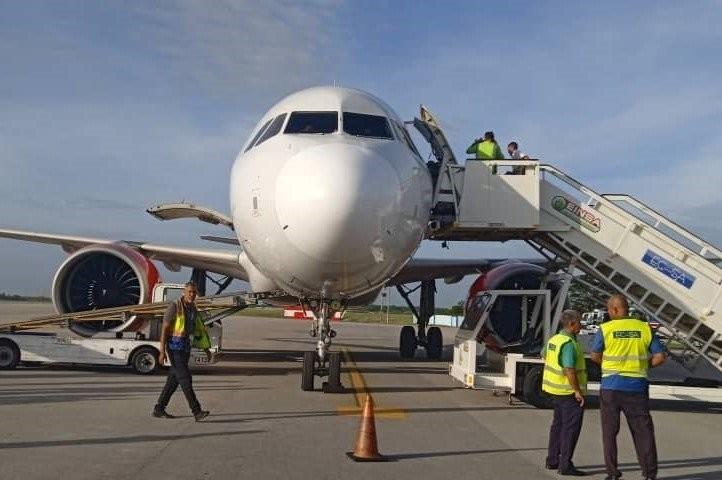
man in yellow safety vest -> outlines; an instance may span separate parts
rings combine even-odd
[[[192,347],[203,349],[210,361],[211,354],[209,337],[195,303],[197,288],[194,283],[189,282],[185,284],[183,295],[178,301],[169,305],[164,315],[161,333],[159,361],[161,365],[165,362],[167,352],[171,365],[166,382],[155,407],[152,415],[157,418],[175,418],[165,411],[172,395],[180,385],[196,421],[200,421],[209,415],[208,411],[202,409],[192,387],[192,378],[188,365]]]
[[[567,310],[562,313],[561,321],[563,328],[560,332],[550,338],[542,354],[545,360],[542,382],[542,390],[553,397],[554,415],[550,430],[546,465],[546,469],[557,469],[560,475],[583,476],[587,474],[575,467],[572,460],[583,422],[587,376],[584,352],[576,337],[581,329],[581,317],[577,311]]]
[[[475,140],[466,150],[466,154],[474,154],[476,159],[485,160],[502,160],[505,158],[499,146],[495,140],[493,131],[488,131],[484,133],[484,138]]]
[[[648,369],[662,364],[666,359],[666,352],[658,337],[652,331],[647,321],[629,317],[629,308],[627,300],[623,295],[617,294],[610,297],[607,303],[607,308],[610,320],[602,324],[592,343],[592,360],[601,364],[602,376],[600,394],[600,406],[605,464],[608,480],[616,480],[622,476],[617,467],[617,437],[620,427],[620,412],[624,412],[629,426],[644,479],[655,479],[657,474],[657,455],[653,424],[648,405],[649,396],[647,375]]]

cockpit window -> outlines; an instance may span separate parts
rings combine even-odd
[[[386,118],[382,116],[347,112],[343,112],[343,128],[344,132],[354,136],[393,139],[393,134]]]
[[[272,137],[279,133],[286,117],[286,114],[281,114],[275,118],[263,134],[257,141],[254,145],[257,146]]]
[[[397,133],[401,139],[401,141],[407,145],[409,149],[417,155],[420,156],[420,155],[408,132],[403,125],[399,124],[398,122],[394,122],[395,128],[396,126]]]
[[[272,121],[274,119],[269,119],[258,131],[246,148],[243,152],[246,152],[252,148],[263,133]]]
[[[289,120],[284,132],[286,134],[328,134],[338,131],[338,116],[337,112],[317,111],[319,112],[294,112],[290,114]]]

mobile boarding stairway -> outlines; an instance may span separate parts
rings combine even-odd
[[[415,119],[414,125],[430,143],[437,161],[431,173],[436,173],[432,220],[426,238],[444,241],[501,241],[513,239],[524,239],[539,252],[551,260],[564,260],[595,279],[600,293],[609,294],[603,290],[622,292],[651,319],[657,319],[662,326],[660,331],[682,348],[676,350],[676,357],[688,365],[704,358],[722,372],[722,251],[631,196],[600,194],[551,165],[542,164],[535,160],[467,161],[465,165],[458,165],[433,115],[422,106],[421,119]],[[512,167],[521,167],[523,174],[512,174]]]

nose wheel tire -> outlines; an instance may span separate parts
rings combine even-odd
[[[314,382],[316,366],[316,361],[317,355],[315,351],[307,351],[309,352],[304,352],[303,361],[302,377],[301,386],[302,391],[314,391]]]
[[[326,377],[328,379],[322,383],[322,391],[325,393],[344,393],[345,391],[340,379],[341,371],[341,361],[339,352],[329,352],[327,356],[328,362],[328,366],[323,366],[320,361],[316,351],[304,352],[301,380],[301,387],[302,391],[314,391],[315,387],[315,376]]]
[[[428,359],[436,360],[440,359],[442,355],[443,349],[443,338],[442,333],[439,327],[431,327],[428,329],[427,336],[426,351]]]
[[[417,346],[417,342],[416,333],[413,326],[407,325],[402,328],[400,334],[400,339],[399,350],[401,358],[407,359],[414,357]]]
[[[20,361],[20,351],[17,345],[13,341],[6,339],[0,339],[0,370],[11,369],[16,368]]]
[[[329,354],[328,375],[327,381],[323,383],[323,393],[344,393],[345,390],[341,383],[340,377],[341,373],[341,361],[339,352],[333,352]]]

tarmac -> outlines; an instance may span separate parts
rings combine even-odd
[[[446,347],[444,361],[427,361],[421,349],[413,361],[401,361],[397,355],[399,326],[343,323],[334,323],[338,334],[333,345],[345,355],[342,379],[348,393],[328,394],[300,391],[301,352],[313,347],[307,321],[235,316],[224,321],[223,361],[194,375],[196,393],[212,415],[202,423],[194,422],[179,390],[168,409],[182,418],[157,420],[149,415],[164,382],[164,374],[146,377],[118,368],[56,366],[26,367],[0,372],[0,479],[126,479],[135,478],[173,479],[280,478],[409,479],[428,478],[519,479],[559,477],[543,467],[552,412],[530,407],[517,400],[509,406],[507,397],[463,388],[447,374],[453,329],[443,329]],[[653,405],[660,462],[659,479],[722,479],[721,406],[677,403]],[[379,449],[390,461],[383,463],[354,463],[345,456],[353,447],[360,419],[358,414],[366,393],[374,396]],[[593,404],[588,408],[575,460],[577,466],[594,474],[587,478],[604,478],[599,412]],[[624,425],[619,435],[620,465],[626,479],[641,477],[628,429]],[[4,303],[0,303],[0,322],[48,313],[51,305]]]

